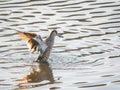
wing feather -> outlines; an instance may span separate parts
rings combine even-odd
[[[17,32],[20,36],[21,39],[26,41],[27,45],[28,46],[31,53],[34,53],[36,51],[40,51],[41,53],[42,54],[45,50],[47,47],[46,43],[42,40],[41,36],[34,33],[23,32],[21,31],[17,31]]]
[[[39,44],[37,41],[31,38],[27,43],[27,47],[28,46],[31,53],[34,53],[36,50]]]
[[[26,41],[27,45],[28,46],[31,53],[34,53],[36,50],[39,44],[34,38],[38,35],[34,33],[33,33],[28,32],[30,33],[26,32],[18,31],[17,29],[17,32],[20,36],[21,39]]]
[[[18,31],[17,29],[17,32],[20,36],[21,39],[27,41],[32,38],[34,38],[38,35],[34,33],[32,33],[28,32],[30,33],[26,32]]]

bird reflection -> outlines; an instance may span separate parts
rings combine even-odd
[[[54,79],[53,75],[52,70],[48,62],[47,61],[45,62],[40,62],[37,64],[37,68],[34,66],[32,66],[28,74],[21,79],[19,81],[19,86],[23,88],[35,87],[42,86],[47,84],[51,84],[54,83]],[[30,84],[30,87],[29,85],[27,86],[20,86],[23,84],[27,84],[25,83],[37,83],[36,85],[34,84],[32,85]],[[46,80],[50,82],[40,84],[40,83],[38,85],[38,81],[39,82],[45,81],[43,80]]]

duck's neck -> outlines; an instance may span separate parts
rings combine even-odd
[[[56,36],[55,33],[51,32],[50,36],[48,37],[46,42],[48,46],[53,46],[55,37]]]

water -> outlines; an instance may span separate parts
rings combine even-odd
[[[1,40],[0,47],[0,73],[1,71],[0,78],[0,90],[17,90],[19,89],[36,90],[40,89],[45,90],[105,90],[119,90],[120,88],[120,42],[120,25],[119,27],[120,19],[120,0],[0,0],[0,42]],[[31,61],[37,57],[37,53],[30,55],[27,47],[24,41],[21,41],[15,30],[27,31],[37,33],[41,35],[45,39],[53,29],[57,29],[57,31],[63,33],[64,39],[56,38],[54,47],[52,53],[50,57],[50,66],[47,65],[48,69],[44,70],[50,70],[43,73],[39,72],[40,67]],[[32,75],[30,70],[33,70],[33,77],[38,77],[34,75],[36,71],[37,75],[42,78],[42,81],[39,80],[34,82],[23,82],[23,84],[20,84],[19,80],[22,79],[28,75]],[[51,75],[52,79],[47,79],[46,72],[52,72],[47,76]],[[53,80],[54,78],[55,82],[49,83]]]

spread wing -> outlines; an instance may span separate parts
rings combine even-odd
[[[17,32],[20,36],[21,39],[27,41],[32,38],[34,38],[38,35],[34,33],[32,33],[28,32],[30,33],[26,32],[18,31],[17,29]]]
[[[21,39],[26,41],[27,45],[28,46],[31,53],[35,52],[38,46],[39,46],[39,42],[34,39],[37,35],[38,34],[25,32],[19,31],[16,32],[20,35],[20,37]]]

